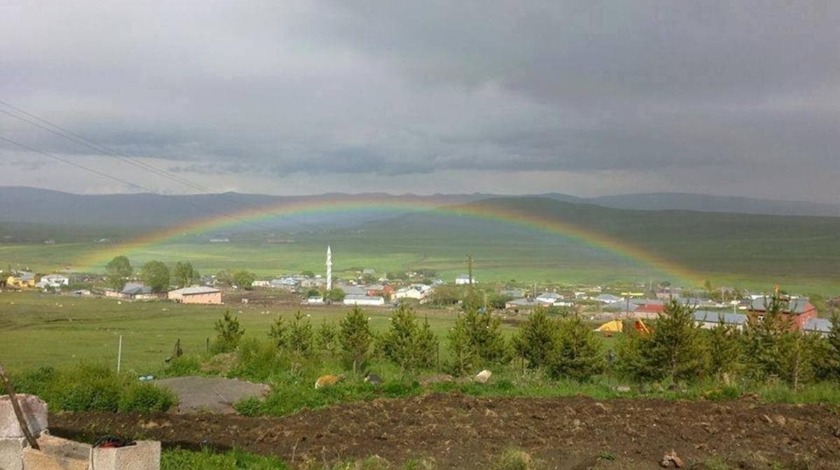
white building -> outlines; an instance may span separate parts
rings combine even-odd
[[[431,291],[433,289],[429,286],[421,284],[414,284],[397,290],[392,296],[393,300],[406,299],[424,300]]]
[[[42,277],[35,287],[40,288],[58,288],[69,285],[69,278],[66,276],[58,274],[50,274]]]
[[[343,304],[349,306],[385,306],[385,301],[384,297],[378,296],[354,295],[346,295],[343,301]]]

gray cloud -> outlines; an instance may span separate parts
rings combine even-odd
[[[378,190],[398,179],[405,190],[455,192],[480,191],[506,173],[505,192],[564,191],[568,176],[587,181],[587,194],[610,193],[617,189],[672,190],[667,181],[686,179],[679,189],[757,195],[782,171],[802,189],[775,196],[832,201],[836,194],[808,183],[815,174],[839,170],[840,58],[838,54],[840,5],[828,2],[665,2],[595,5],[587,1],[539,2],[324,2],[217,2],[55,3],[50,6],[4,3],[0,10],[0,48],[0,98],[125,155],[154,159],[176,174],[213,187],[263,186],[262,178],[304,178],[330,185],[351,175],[361,191]],[[67,158],[86,158],[91,150],[0,113],[0,135]],[[1,144],[0,167],[20,148]],[[746,172],[754,177],[733,189],[731,175]],[[159,190],[189,191],[172,182]],[[40,185],[58,187],[41,173]],[[97,186],[92,175],[84,191]],[[309,185],[313,193],[331,190]]]

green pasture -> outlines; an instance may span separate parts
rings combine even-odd
[[[95,243],[105,231],[92,227],[89,233],[75,235],[72,243],[54,236],[56,243],[0,243],[0,268],[28,268],[43,273],[59,270],[103,272],[105,264],[116,255],[127,255],[136,268],[153,259],[171,264],[187,260],[202,273],[245,269],[263,277],[308,271],[324,273],[325,247],[332,246],[334,271],[339,277],[351,276],[357,270],[369,268],[381,273],[431,268],[447,281],[467,271],[467,255],[472,255],[474,276],[481,282],[499,282],[587,284],[646,283],[665,280],[676,286],[695,288],[709,280],[713,285],[767,291],[777,284],[789,292],[836,295],[840,281],[840,218],[769,216],[671,211],[621,211],[593,206],[563,204],[553,200],[516,198],[486,203],[492,210],[511,210],[548,223],[549,230],[516,223],[465,216],[420,212],[368,222],[357,226],[328,228],[327,222],[312,229],[269,233],[244,227],[224,233],[230,243],[210,243],[213,233],[184,233],[160,239],[152,227],[116,234],[110,243]],[[564,233],[564,225],[581,228],[577,237]],[[661,261],[691,275],[686,279],[665,267]],[[271,243],[267,241],[284,239],[288,243]],[[142,243],[143,239],[155,239],[156,243]],[[22,232],[15,240],[27,240]],[[41,231],[58,229],[42,226]],[[614,243],[598,242],[603,238]]]
[[[330,237],[322,234],[304,241],[285,244],[238,242],[213,244],[201,242],[173,242],[124,251],[137,270],[146,261],[159,260],[172,265],[179,261],[188,261],[203,274],[213,274],[222,270],[248,270],[264,278],[305,271],[324,273],[325,246],[331,245],[333,250],[334,274],[340,278],[351,278],[358,269],[372,268],[379,274],[420,269],[434,269],[443,280],[450,281],[467,271],[466,254],[472,254],[474,275],[480,282],[557,283],[572,285],[605,285],[630,282],[642,284],[665,280],[684,287],[701,287],[701,280],[710,280],[713,285],[767,291],[777,284],[788,291],[802,294],[817,293],[825,296],[836,295],[840,284],[839,260],[835,262],[833,253],[824,260],[816,259],[814,254],[797,258],[797,252],[763,256],[752,254],[748,259],[711,262],[698,252],[682,252],[689,257],[684,266],[696,266],[693,285],[653,267],[608,253],[600,253],[590,248],[570,247],[563,244],[528,244],[513,246],[507,242],[447,245],[435,245],[428,240],[402,246],[378,237],[370,239],[336,235]],[[82,270],[103,273],[105,263],[120,249],[92,243],[47,245],[0,245],[0,269],[27,268],[42,273],[69,270],[75,272]],[[80,266],[79,260],[97,260],[93,266]],[[712,258],[712,247],[706,247],[707,256]]]
[[[249,304],[210,306],[183,305],[165,301],[128,302],[102,298],[86,298],[33,293],[2,292],[0,296],[0,362],[11,370],[26,370],[43,366],[64,367],[84,361],[111,364],[116,368],[120,336],[122,336],[122,370],[139,374],[154,373],[164,367],[164,361],[172,352],[176,340],[180,339],[185,354],[200,354],[206,352],[206,342],[215,338],[214,324],[227,310],[237,316],[247,338],[266,339],[271,325],[279,315],[289,322],[298,310],[294,305],[276,308]],[[315,329],[324,321],[339,321],[350,309],[344,306],[316,307],[301,306],[299,310],[307,315]],[[457,312],[445,310],[423,310],[420,315],[427,318],[434,332],[441,338],[445,337]],[[374,331],[384,331],[389,326],[391,308],[369,308],[364,310]],[[505,326],[505,331],[513,331],[513,327]]]

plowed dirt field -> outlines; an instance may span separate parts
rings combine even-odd
[[[256,418],[218,414],[165,414],[143,415],[88,413],[63,413],[49,416],[52,434],[84,440],[107,434],[158,439],[168,447],[228,449],[239,448],[259,454],[279,456],[292,464],[346,462],[377,455],[397,467],[412,459],[422,459],[438,468],[490,468],[504,451],[513,448],[527,452],[541,468],[581,469],[590,468],[658,468],[663,455],[674,450],[688,468],[840,468],[840,415],[830,406],[762,404],[749,399],[721,402],[624,399],[599,402],[588,398],[489,398],[434,393],[408,399],[384,399],[336,406],[278,418]]]

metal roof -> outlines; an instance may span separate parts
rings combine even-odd
[[[723,320],[724,324],[731,325],[744,325],[747,321],[747,316],[743,314],[729,313],[718,311],[697,310],[693,314],[695,321],[708,323],[717,322]]]

